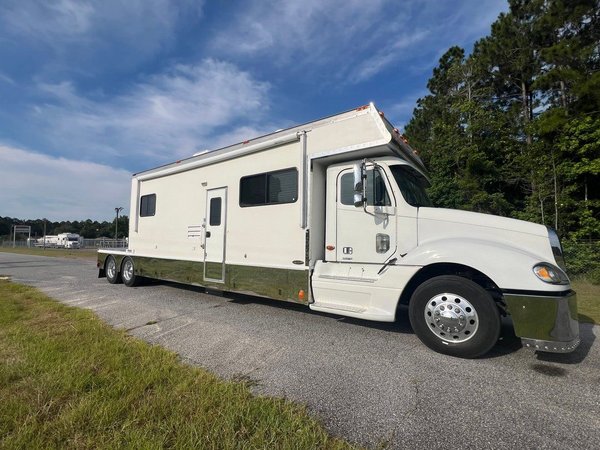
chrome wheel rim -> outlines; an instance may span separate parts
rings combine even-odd
[[[466,299],[459,295],[451,293],[443,293],[435,296],[427,302],[424,312],[424,316],[431,332],[446,343],[462,343],[472,338],[476,333],[478,329],[479,323],[477,312],[473,305]]]
[[[133,277],[134,267],[133,269],[133,264],[130,260],[126,260],[123,265],[123,272],[122,276],[127,280],[131,280]]]
[[[112,258],[108,261],[106,270],[108,278],[114,278],[116,273],[116,265],[114,259],[112,259]]]

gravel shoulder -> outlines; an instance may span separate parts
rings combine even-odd
[[[413,334],[405,314],[396,324],[381,324],[315,313],[300,305],[290,305],[252,297],[209,295],[200,289],[167,283],[158,283],[133,288],[108,284],[105,279],[98,279],[95,264],[89,261],[0,253],[0,275],[10,275],[14,281],[34,286],[63,303],[89,309],[113,326],[126,329],[133,335],[178,352],[186,362],[206,368],[223,377],[251,379],[257,394],[284,397],[307,405],[331,433],[366,446],[388,445],[393,448],[509,447],[532,448],[592,448],[596,446],[600,430],[600,348],[597,338],[600,334],[600,327],[581,323],[582,344],[576,352],[566,355],[536,353],[523,349],[512,333],[508,322],[504,324],[501,341],[486,358],[475,360],[461,360],[434,353],[423,346]]]

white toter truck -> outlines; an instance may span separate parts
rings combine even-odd
[[[45,237],[39,238],[35,244],[36,247],[41,247],[43,246],[53,248],[59,248],[76,249],[81,247],[82,238],[78,234],[70,233],[61,233],[57,235],[46,235]]]
[[[424,191],[428,183],[423,164],[402,136],[373,104],[132,175],[129,246],[126,250],[101,249],[98,255],[99,276],[133,287],[141,278],[154,278],[307,304],[312,310],[376,321],[394,321],[401,305],[407,305],[411,326],[423,343],[436,351],[460,357],[476,357],[489,351],[499,339],[501,315],[511,315],[515,332],[529,348],[551,352],[571,352],[579,343],[576,298],[566,274],[560,242],[554,230],[541,225],[502,217],[433,207]]]
[[[62,248],[77,249],[81,247],[81,238],[78,234],[72,233],[62,233],[57,235],[58,241],[58,246]]]

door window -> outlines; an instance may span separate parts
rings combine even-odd
[[[367,172],[367,205],[372,206],[391,206],[391,200],[386,188],[383,176],[379,169],[369,169]],[[354,181],[354,176],[352,172],[348,172],[342,175],[340,183],[340,202],[344,205],[354,205],[354,191],[353,187]]]
[[[222,201],[221,197],[215,197],[210,200],[210,207],[209,226],[219,226],[221,223],[221,207]]]

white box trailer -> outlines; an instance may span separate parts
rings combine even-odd
[[[58,245],[59,239],[57,235],[47,235],[37,239],[37,240],[35,244],[36,247],[43,247],[54,248],[58,247]]]
[[[408,305],[410,321],[418,338],[436,351],[463,357],[475,357],[487,352],[499,338],[501,315],[512,314],[515,331],[527,347],[545,351],[570,352],[579,344],[576,298],[565,272],[560,244],[554,231],[542,225],[495,216],[432,207],[424,190],[428,182],[423,164],[402,136],[372,104],[349,111],[132,175],[129,246],[126,250],[100,250],[98,257],[99,276],[106,276],[109,282],[133,286],[142,278],[155,278],[307,304],[313,310],[370,320],[394,321],[401,304]]]

